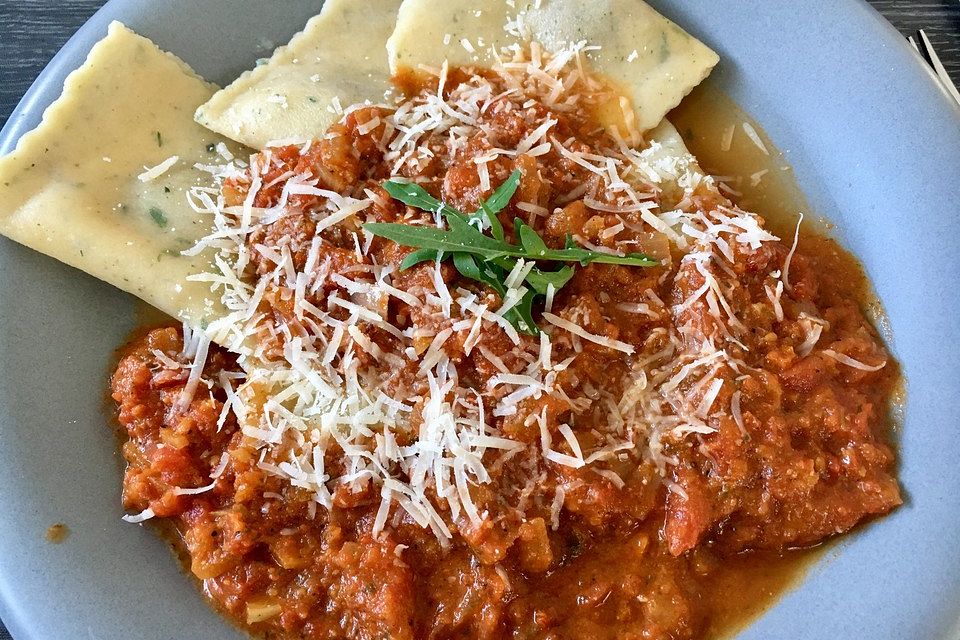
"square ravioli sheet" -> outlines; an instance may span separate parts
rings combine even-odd
[[[642,132],[652,129],[696,86],[704,80],[719,60],[716,53],[640,0],[593,0],[589,2],[558,0],[517,1],[514,8],[505,2],[486,3],[481,9],[474,0],[405,0],[400,9],[396,27],[388,42],[391,71],[396,74],[406,69],[415,71],[423,66],[438,67],[446,60],[450,66],[493,66],[501,49],[532,40],[555,52],[580,45],[583,54],[592,68],[629,98],[637,115],[637,128]]]
[[[210,231],[211,221],[188,205],[186,192],[211,177],[193,166],[221,161],[216,150],[225,140],[193,122],[192,112],[217,89],[196,75],[184,62],[115,21],[104,38],[94,46],[84,64],[66,79],[63,94],[46,111],[40,126],[23,137],[13,152],[0,159],[0,234],[99,278],[196,327],[221,314],[218,297],[212,294],[208,283],[191,280],[187,277],[211,270],[211,253],[186,256],[181,253]]]
[[[327,0],[320,14],[310,20],[303,31],[294,36],[288,45],[278,48],[267,62],[245,73],[199,108],[196,113],[197,122],[221,134],[258,149],[268,146],[268,142],[294,139],[303,140],[319,136],[341,117],[342,107],[367,100],[380,101],[390,87],[390,75],[384,48],[396,21],[400,0],[380,0],[371,4],[347,0]]]

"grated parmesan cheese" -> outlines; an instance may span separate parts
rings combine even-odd
[[[884,368],[888,362],[885,361],[876,365],[869,365],[844,354],[830,349],[824,349],[821,353],[843,364],[852,368],[868,372],[875,372]]]
[[[156,516],[155,515],[154,511],[148,507],[138,514],[132,515],[125,515],[121,518],[124,522],[131,523],[141,523]]]
[[[138,180],[142,182],[149,182],[161,176],[174,166],[179,160],[179,156],[175,155],[168,158],[159,164],[151,168],[144,167],[145,171],[138,175]]]
[[[634,348],[630,345],[620,341],[590,333],[581,327],[552,313],[545,312],[543,316],[546,321],[579,337],[599,345],[619,351],[628,354],[633,354]]]
[[[769,155],[769,152],[755,128],[749,122],[743,122],[742,125],[743,130],[754,145],[765,155]]]

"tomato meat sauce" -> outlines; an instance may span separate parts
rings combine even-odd
[[[504,411],[503,375],[525,371],[542,338],[522,334],[520,344],[496,321],[452,330],[441,354],[456,367],[460,387],[474,389],[492,433],[518,444],[510,453],[488,450],[484,460],[487,477],[468,486],[480,519],[446,510],[434,486],[427,490],[451,535],[439,535],[398,507],[377,527],[382,489],[374,480],[328,481],[332,505],[318,506],[311,491],[283,477],[230,405],[245,376],[234,355],[211,345],[198,390],[185,396],[191,369],[179,328],[157,328],[126,347],[111,382],[125,436],[124,506],[170,521],[207,598],[246,629],[267,638],[508,638],[689,639],[711,634],[740,593],[721,592],[754,579],[759,565],[776,564],[901,504],[892,449],[887,441],[888,415],[899,372],[865,314],[855,274],[839,272],[834,243],[742,240],[750,219],[762,230],[763,219],[740,211],[706,180],[688,187],[681,201],[666,203],[666,190],[649,183],[643,199],[703,222],[682,246],[648,220],[649,207],[624,205],[591,165],[620,147],[585,98],[574,110],[513,87],[499,76],[452,69],[440,94],[456,110],[474,92],[487,92],[469,125],[424,137],[413,155],[401,162],[389,142],[404,134],[400,115],[430,103],[437,84],[405,82],[410,107],[357,107],[310,145],[273,148],[259,154],[260,177],[251,169],[224,181],[225,204],[266,210],[283,203],[286,213],[261,225],[245,239],[250,258],[244,276],[255,282],[278,268],[271,248],[286,251],[295,272],[324,270],[323,280],[305,294],[312,307],[343,321],[350,311],[327,304],[335,294],[357,301],[351,283],[372,283],[367,265],[398,265],[413,249],[362,232],[361,222],[436,225],[435,213],[404,205],[384,191],[383,181],[398,177],[415,181],[435,197],[463,212],[474,212],[515,169],[521,171],[520,186],[498,218],[510,239],[520,219],[555,249],[573,241],[600,250],[642,251],[662,262],[649,268],[590,263],[548,301],[551,315],[580,327],[586,337],[549,324],[552,368],[551,391],[528,395]],[[422,358],[436,336],[466,316],[406,302],[402,295],[379,303],[378,314],[413,340],[409,345],[381,325],[360,325],[352,353],[362,367],[388,369],[379,391],[412,399],[408,430],[396,434],[399,446],[413,446],[428,415]],[[504,301],[490,287],[462,276],[447,260],[394,271],[391,287],[416,297],[446,289],[467,292],[494,312]],[[277,326],[304,325],[290,289],[268,282],[257,310]],[[366,210],[328,227],[318,210],[331,193],[370,198]],[[343,448],[330,444],[322,454],[331,479],[344,474]],[[318,190],[284,191],[292,176],[310,177]],[[281,354],[295,332],[259,337]],[[409,348],[413,355],[386,366],[376,355]],[[542,140],[523,143],[548,120],[556,121]]]

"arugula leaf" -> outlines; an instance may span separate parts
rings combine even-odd
[[[536,232],[533,228],[525,224],[520,218],[515,218],[515,229],[519,238],[521,246],[532,256],[539,256],[543,255],[548,251],[548,247],[541,237]]]
[[[469,217],[470,222],[478,221],[485,222],[490,228],[491,234],[495,239],[503,241],[506,237],[501,223],[495,212],[489,208],[486,202],[482,202],[480,209]]]
[[[532,307],[536,293],[532,291],[527,291],[521,300],[512,308],[511,308],[506,316],[521,332],[536,336],[540,333],[539,328],[533,318],[532,311]]]
[[[517,189],[522,175],[520,170],[514,170],[505,182],[496,189],[489,199],[481,203],[480,208],[474,215],[484,214],[494,237],[499,240],[505,240],[503,228],[497,216],[509,203]]]
[[[548,271],[542,271],[536,268],[532,269],[524,280],[540,295],[547,295],[548,285],[552,284],[555,291],[559,291],[562,287],[566,285],[576,272],[572,266],[566,265],[560,269],[552,272]]]
[[[498,293],[502,298],[505,294],[506,290],[498,273],[485,270],[478,265],[474,256],[466,253],[455,253],[453,256],[453,263],[458,272],[465,277],[488,285]]]
[[[430,249],[419,249],[407,255],[401,263],[399,269],[401,272],[423,262],[434,262],[440,257],[441,253],[436,250]]]
[[[388,181],[383,184],[385,190],[394,198],[407,205],[427,211],[443,214],[450,212],[459,214],[459,212],[440,201],[435,198],[419,185],[414,183],[408,183],[393,181]]]
[[[593,262],[607,264],[647,267],[661,264],[643,253],[619,255],[585,249],[581,247],[562,249],[548,249],[539,253],[532,253],[519,246],[497,240],[480,232],[462,218],[449,217],[450,231],[427,226],[417,226],[395,223],[365,223],[363,228],[380,237],[386,238],[404,246],[448,252],[466,252],[488,260],[494,260],[506,256],[528,259],[579,263],[584,265]]]
[[[508,206],[520,183],[521,171],[515,170],[474,213],[467,215],[433,197],[418,184],[390,181],[385,182],[384,187],[391,196],[407,205],[441,215],[449,229],[393,223],[366,223],[363,228],[375,235],[415,249],[401,261],[400,269],[405,270],[426,261],[435,261],[449,255],[457,271],[464,277],[489,286],[503,299],[507,295],[506,279],[519,260],[576,263],[584,266],[592,262],[643,267],[660,265],[659,261],[641,253],[618,255],[587,249],[577,244],[568,233],[562,249],[551,249],[535,230],[519,218],[515,218],[514,227],[519,244],[507,242],[498,214]],[[556,292],[568,283],[576,271],[570,263],[554,271],[545,271],[535,266],[529,271],[524,280],[528,287],[521,300],[503,316],[520,331],[536,336],[540,331],[531,314],[536,295],[546,295],[551,284]],[[483,234],[483,228],[490,228],[490,235]]]
[[[449,232],[459,238],[466,244],[475,245],[488,248],[492,250],[509,251],[510,245],[504,241],[485,235],[464,216],[460,215],[447,215],[446,220],[449,228]]]
[[[483,235],[473,227],[465,223],[465,227],[471,229],[479,236],[489,242],[474,245],[467,243],[473,237],[433,227],[408,225],[395,223],[367,223],[362,226],[375,235],[395,242],[401,245],[421,249],[429,249],[446,252],[466,252],[489,259],[509,254],[510,246]]]
[[[500,267],[489,265],[478,265],[474,256],[464,253],[454,253],[453,258],[453,263],[458,272],[465,277],[489,285],[504,300],[507,291],[503,281],[507,275]],[[513,307],[507,311],[504,317],[515,327],[520,331],[532,335],[539,335],[539,328],[534,321],[532,315],[532,306],[536,292],[527,290],[522,299]]]
[[[517,189],[522,175],[519,170],[515,170],[506,181],[497,188],[488,200],[482,202],[479,209],[471,215],[467,216],[432,196],[418,184],[390,180],[384,183],[385,190],[394,198],[410,206],[442,215],[446,218],[454,216],[464,219],[472,225],[480,221],[480,227],[489,227],[494,238],[502,241],[505,237],[503,228],[497,216],[509,203]]]
[[[482,205],[485,210],[497,214],[503,210],[509,203],[518,188],[522,175],[521,171],[518,169],[513,171],[509,177],[498,187],[487,201]]]

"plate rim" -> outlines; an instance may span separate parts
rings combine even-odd
[[[45,109],[59,96],[64,80],[75,68],[72,61],[85,59],[90,49],[106,32],[107,25],[113,20],[145,10],[150,4],[141,0],[109,0],[99,9],[72,35],[47,64],[30,86],[11,113],[0,132],[0,154],[6,153],[14,148],[19,139],[36,125]],[[0,580],[0,617],[16,640],[38,640],[31,629],[29,619],[24,619],[15,595],[5,588],[5,580]],[[863,14],[864,25],[870,25],[871,31],[891,45],[897,45],[912,52],[908,43],[890,22],[865,0],[855,0],[851,5]],[[960,126],[960,108],[943,88],[933,72],[919,57],[915,55],[914,70],[924,75],[939,96],[941,108],[953,113]],[[956,628],[960,628],[960,618],[956,618]]]

